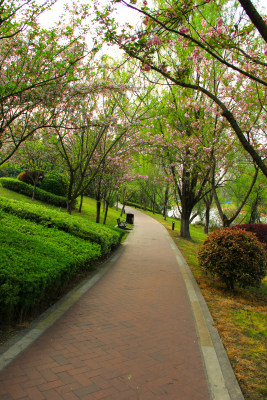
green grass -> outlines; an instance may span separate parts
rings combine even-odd
[[[35,201],[21,194],[0,187],[0,243],[1,247],[0,258],[0,315],[2,320],[15,320],[28,316],[45,302],[57,297],[75,276],[81,275],[82,271],[90,271],[94,270],[101,257],[108,254],[113,248],[119,244],[126,235],[124,231],[115,228],[116,220],[120,214],[119,210],[111,209],[107,221],[107,226],[95,223],[96,201],[85,197],[83,210],[81,214],[76,211],[71,215],[60,208]]]

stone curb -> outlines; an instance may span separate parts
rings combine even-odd
[[[92,287],[93,287],[112,266],[124,250],[127,243],[127,238],[112,255],[109,259],[104,262],[94,273],[84,280],[47,310],[31,323],[30,328],[23,330],[0,347],[0,372],[5,368],[41,335],[51,326],[73,305]]]
[[[175,254],[178,265],[184,280],[192,310],[195,321],[196,329],[207,379],[210,395],[212,400],[244,400],[242,392],[234,373],[228,357],[217,330],[214,326],[214,322],[200,289],[190,269],[183,256],[164,226],[160,225],[167,236],[171,246]]]

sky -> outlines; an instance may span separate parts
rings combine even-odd
[[[41,23],[46,27],[52,26],[58,19],[64,8],[64,4],[69,3],[72,1],[64,0],[57,0],[56,4],[52,8],[50,11],[43,13],[40,19]],[[118,20],[123,20],[130,23],[134,24],[135,20],[137,22],[140,17],[139,13],[131,9],[130,13],[128,8],[120,4],[119,3],[118,8],[117,16]],[[79,0],[78,4],[88,4],[93,3],[93,0]],[[105,6],[109,1],[107,0],[98,0],[99,3]],[[267,0],[263,0],[266,1],[267,3]]]

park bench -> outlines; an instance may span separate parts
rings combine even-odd
[[[121,221],[120,218],[117,218],[117,224],[118,228],[128,230],[130,230],[130,228],[127,228],[127,225],[125,221]]]

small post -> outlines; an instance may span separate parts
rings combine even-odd
[[[175,226],[175,222],[173,220],[172,225],[172,230],[174,230]]]

